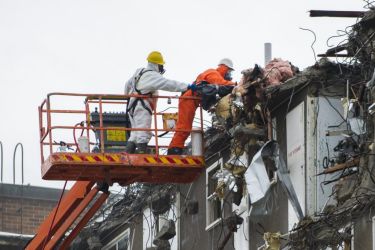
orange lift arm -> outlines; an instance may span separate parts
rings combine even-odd
[[[35,236],[28,244],[25,249],[28,250],[45,250],[53,249],[60,244],[58,249],[67,249],[72,241],[105,201],[109,195],[108,186],[104,184],[103,187],[96,186],[94,187],[95,182],[91,181],[77,181],[69,192],[63,197],[61,201],[51,212],[45,220],[40,226]],[[70,229],[74,222],[75,226],[67,237],[66,232]],[[97,199],[95,199],[100,191],[101,193]],[[75,220],[80,217],[79,221]],[[65,235],[66,237],[62,239]]]
[[[109,196],[108,186],[116,182],[124,186],[135,182],[156,183],[189,183],[199,176],[205,166],[204,155],[160,155],[160,148],[167,148],[158,139],[158,133],[179,131],[195,133],[199,133],[203,136],[203,116],[202,109],[200,109],[200,128],[185,131],[172,129],[168,127],[158,128],[157,123],[158,117],[164,114],[153,111],[154,123],[154,128],[129,128],[124,124],[104,124],[105,118],[102,105],[107,104],[111,106],[116,104],[122,107],[130,96],[64,93],[53,93],[48,95],[39,108],[40,138],[40,143],[42,167],[42,177],[46,180],[72,180],[77,181],[70,191],[65,195],[39,228],[35,236],[26,247],[26,250],[67,249],[75,238]],[[126,133],[130,131],[149,131],[155,134],[153,151],[148,154],[129,154],[125,152],[123,147],[126,140]],[[51,98],[56,96],[70,98],[85,98],[85,108],[72,110],[61,108],[51,109]],[[74,114],[80,117],[80,127],[75,126],[59,125],[52,121],[53,114],[70,115]],[[81,139],[85,139],[87,149],[81,150],[79,143],[75,136],[76,129],[81,130]],[[64,133],[64,143],[55,131],[72,130],[73,143]],[[99,144],[89,139],[92,132],[99,140]],[[98,106],[98,111],[90,112],[90,105]],[[154,98],[180,98],[167,96],[158,96]],[[199,97],[190,97],[187,99],[199,100]],[[96,181],[104,184],[94,187]],[[75,148],[74,152],[69,152],[69,147]],[[151,98],[147,96],[135,96],[139,98]],[[87,133],[83,136],[85,129]]]

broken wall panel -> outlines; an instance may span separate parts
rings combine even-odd
[[[340,131],[346,128],[345,124],[342,119],[343,109],[340,98],[318,96],[320,97],[313,97],[307,96],[306,103],[306,160],[306,196],[307,214],[312,215],[315,213],[320,212],[327,203],[330,195],[332,194],[332,189],[335,183],[323,184],[324,182],[328,182],[336,178],[336,175],[316,175],[324,171],[324,165],[328,164],[328,161],[334,159],[335,153],[334,148],[343,137],[340,133],[333,133],[335,131]],[[326,136],[327,131],[331,131],[335,136]]]
[[[361,218],[357,219],[353,224],[353,228],[355,233],[355,238],[354,236],[352,241],[354,248],[352,249],[375,249],[374,238],[375,237],[374,228],[371,230],[373,222],[373,221],[374,220],[370,218],[375,214],[373,212],[366,214]]]
[[[287,165],[290,172],[290,177],[295,190],[297,195],[297,197],[303,212],[305,212],[305,105],[303,101],[300,104],[287,114],[286,118],[286,122],[287,160]],[[288,221],[289,229],[292,229],[295,224],[298,223],[298,219],[290,202],[288,202]]]
[[[249,200],[247,195],[246,194],[243,198],[242,196],[241,202],[238,207],[237,205],[233,203],[232,206],[232,211],[237,213],[237,214],[243,218],[243,223],[239,226],[238,230],[234,234],[234,247],[235,249],[239,249],[248,250],[249,248],[249,242],[250,238],[249,231]]]
[[[316,130],[316,167],[318,174],[324,170],[324,159],[333,159],[335,154],[334,149],[338,142],[344,138],[343,135],[330,136],[326,136],[326,130],[341,130],[346,129],[346,125],[340,115],[343,115],[343,107],[339,98],[327,97],[328,98],[318,97],[316,101],[318,108],[318,112]],[[316,183],[317,203],[315,207],[315,212],[320,212],[328,201],[329,197],[332,193],[332,189],[335,183],[331,183],[323,186],[322,182],[333,180],[337,176],[330,174],[332,175],[320,175],[316,177]],[[340,111],[340,114],[335,111]]]

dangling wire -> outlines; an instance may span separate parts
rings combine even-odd
[[[313,45],[314,47],[314,45],[316,41],[316,36],[315,32],[309,29],[300,27],[299,29],[306,31],[307,31],[311,32],[314,36],[314,39],[311,45],[311,49],[312,49],[314,55],[314,59],[317,64],[317,59],[315,51]]]

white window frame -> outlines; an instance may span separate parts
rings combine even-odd
[[[372,249],[375,250],[375,216],[373,217],[372,218],[372,247],[373,245]]]
[[[209,167],[206,170],[206,226],[205,230],[208,231],[215,227],[216,226],[221,222],[222,218],[220,217],[214,220],[215,221],[210,221],[210,216],[212,212],[211,209],[210,200],[213,199],[213,195],[208,193],[209,192],[208,188],[209,178],[209,173],[215,170],[217,171],[218,170],[223,168],[223,159],[221,158],[218,160]],[[222,213],[224,213],[223,208],[223,200],[221,200],[220,203]]]
[[[130,247],[130,228],[127,228],[126,230],[117,236],[105,246],[104,245],[103,250],[107,250],[116,245],[116,249],[118,249],[118,245],[117,245],[120,240],[126,235],[128,235],[128,243],[127,250],[131,250]]]

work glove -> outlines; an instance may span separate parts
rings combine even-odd
[[[197,88],[197,85],[194,83],[190,84],[189,83],[187,89],[189,90],[193,90],[191,91],[195,92]]]
[[[231,86],[225,85],[223,86],[219,86],[218,93],[220,97],[223,97],[227,95],[232,92],[232,91],[234,87],[235,86]]]

